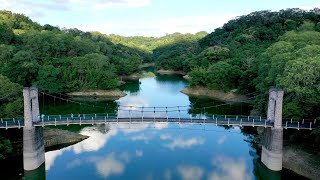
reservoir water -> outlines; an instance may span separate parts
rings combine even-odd
[[[0,167],[5,172],[4,179],[21,179],[25,174],[25,179],[41,177],[48,179],[128,179],[163,179],[167,180],[174,179],[192,180],[203,179],[280,179],[294,177],[302,178],[287,170],[276,172],[268,170],[260,161],[260,154],[259,149],[255,144],[251,143],[252,137],[250,128],[228,127],[193,124],[165,123],[126,123],[109,125],[106,130],[106,126],[81,126],[77,125],[60,127],[64,129],[68,129],[90,137],[76,144],[64,147],[56,147],[46,150],[45,159],[45,164],[37,170],[29,173],[23,173],[22,161],[21,157],[8,161],[0,161]],[[128,95],[117,100],[105,100],[101,99],[81,100],[81,105],[56,99],[41,98],[41,113],[47,114],[94,113],[127,113],[119,111],[119,105],[130,107],[151,107],[155,106],[159,107],[186,106],[180,113],[181,116],[208,114],[219,114],[248,115],[251,109],[250,105],[241,103],[224,105],[226,103],[204,98],[196,98],[185,95],[179,91],[188,86],[187,81],[176,75],[157,75],[157,77],[145,78],[129,82],[120,88]]]

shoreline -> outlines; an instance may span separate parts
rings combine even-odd
[[[152,67],[155,66],[155,63],[144,63],[140,65],[139,66],[140,70],[142,68],[148,67]]]
[[[168,70],[161,69],[157,70],[158,75],[159,74],[163,74],[161,75],[165,74],[169,74],[168,75],[172,74],[176,74],[181,75],[183,76],[187,74],[188,73],[186,73],[182,71]]]
[[[304,177],[311,179],[318,179],[319,176],[320,178],[320,171],[318,167],[320,163],[319,155],[312,154],[302,149],[298,149],[291,145],[288,141],[284,140],[283,143],[283,152],[282,167]],[[254,140],[250,142],[253,143],[258,144],[260,151],[262,147],[262,143],[264,136],[264,128],[259,127],[261,128],[257,128],[257,135],[254,135]]]
[[[248,103],[251,101],[246,96],[237,94],[231,91],[229,92],[225,92],[222,90],[214,90],[203,87],[198,87],[189,87],[179,91],[189,96],[200,97],[206,97],[219,100],[221,101],[237,103],[243,102]]]
[[[138,73],[134,73],[130,75],[124,76],[121,77],[122,80],[137,80],[141,78],[152,77],[156,77],[156,75],[152,72],[142,72]]]
[[[77,133],[66,130],[51,128],[44,128],[44,142],[45,148],[67,144],[74,144],[82,141],[83,140],[87,139],[89,136],[82,135]]]
[[[317,180],[320,176],[319,164],[320,164],[319,160],[316,160],[316,155],[311,154],[305,151],[300,149],[296,149],[289,145],[284,145],[283,148],[283,167],[292,171],[307,178],[313,179]]]
[[[89,138],[89,136],[82,135],[68,130],[64,130],[56,128],[43,128],[43,136],[44,146],[45,150],[53,148],[59,146],[67,147],[67,146],[75,144]],[[17,140],[19,141],[11,141],[13,150],[11,153],[6,155],[5,158],[6,159],[14,158],[23,155],[23,141]]]
[[[75,92],[67,93],[67,95],[75,97],[86,97],[103,98],[118,98],[116,99],[123,97],[127,95],[127,94],[122,91],[118,89],[114,90],[93,90],[79,91]]]

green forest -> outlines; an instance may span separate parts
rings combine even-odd
[[[155,62],[157,68],[183,71],[189,74],[191,86],[203,86],[213,89],[220,89],[227,91],[235,89],[242,94],[250,94],[256,97],[254,105],[256,110],[264,116],[269,87],[274,86],[285,90],[284,117],[296,118],[307,117],[319,117],[320,84],[320,10],[316,9],[309,11],[298,9],[288,9],[277,12],[261,11],[238,17],[225,23],[222,27],[214,29],[212,33],[201,32],[194,34],[184,34],[176,33],[157,38],[140,36],[126,37],[112,34],[108,35],[97,32],[83,32],[77,29],[68,29],[55,27],[48,24],[41,25],[33,21],[24,15],[0,10],[0,84],[6,88],[1,88],[1,116],[11,116],[18,113],[15,107],[20,107],[21,99],[19,92],[23,86],[35,85],[49,93],[61,93],[92,89],[114,89],[118,87],[119,76],[131,74],[138,71],[141,63]]]
[[[274,87],[285,89],[283,116],[296,119],[320,117],[320,9],[306,11],[299,9],[287,9],[276,12],[266,11],[260,11],[234,18],[219,28],[213,29],[211,33],[201,32],[194,34],[184,34],[176,33],[157,38],[140,36],[126,37],[112,34],[106,35],[99,32],[84,32],[77,29],[69,29],[56,27],[48,24],[41,25],[33,21],[25,15],[13,13],[9,11],[0,11],[0,117],[13,117],[22,114],[23,105],[21,91],[24,86],[35,85],[48,93],[62,93],[85,90],[98,89],[106,90],[118,88],[120,77],[137,72],[142,63],[155,63],[157,69],[167,69],[186,72],[190,75],[190,86],[202,86],[212,89],[217,89],[228,91],[236,89],[238,93],[255,97],[254,108],[259,115],[265,115],[269,88]],[[311,132],[311,136],[320,134],[320,129]],[[316,136],[318,139],[312,142],[320,142],[320,136]]]
[[[319,117],[320,107],[320,9],[315,9],[310,11],[306,11],[299,9],[288,9],[277,12],[265,11],[255,12],[233,19],[200,40],[181,44],[180,42],[163,47],[156,48],[153,52],[154,58],[159,68],[182,70],[189,73],[191,78],[190,82],[192,86],[203,86],[213,89],[220,89],[226,91],[236,89],[242,94],[248,94],[255,95],[255,99],[254,106],[258,113],[265,115],[269,87],[275,87],[285,89],[284,110],[284,117],[288,117],[296,119],[303,118],[312,118]]]

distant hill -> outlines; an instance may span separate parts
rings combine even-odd
[[[283,10],[277,12],[265,11],[254,12],[243,16],[237,17],[225,23],[222,27],[218,28],[198,41],[181,41],[157,48],[153,51],[158,68],[181,70],[188,72],[191,78],[191,85],[204,86],[213,89],[222,89],[226,91],[233,89],[238,89],[241,93],[256,97],[255,107],[263,115],[266,111],[266,101],[269,87],[273,86],[286,89],[284,116],[291,117],[311,117],[320,116],[320,93],[319,89],[320,79],[320,48],[317,46],[320,45],[320,10],[318,8],[308,11],[295,8]]]

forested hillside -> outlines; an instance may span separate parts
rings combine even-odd
[[[51,93],[68,92],[76,90],[91,89],[114,89],[117,85],[117,75],[130,74],[138,70],[138,66],[144,61],[145,53],[137,49],[131,48],[118,44],[114,44],[102,35],[97,33],[93,33],[83,32],[76,29],[61,29],[48,25],[41,26],[37,23],[33,22],[26,16],[5,11],[0,11],[0,34],[1,32],[0,47],[0,70],[1,74],[8,77],[12,82],[24,85],[29,85],[34,84]]]
[[[191,57],[196,54],[199,53],[200,47],[198,41],[202,38],[206,36],[208,34],[205,32],[199,32],[195,34],[181,34],[177,33],[170,35],[164,37],[159,39],[160,40],[169,43],[167,44],[161,44],[156,48],[153,51],[153,59],[156,63],[157,68],[169,69],[178,70],[185,70],[184,67],[188,66],[186,59]]]
[[[12,13],[8,11],[0,11],[0,82],[1,86],[0,105],[0,112],[1,117],[10,116],[15,116],[21,113],[22,108],[21,91],[23,86],[37,85],[42,91],[46,91],[50,93],[57,93],[91,89],[115,89],[118,85],[118,76],[130,74],[137,71],[139,66],[146,58],[150,57],[145,52],[119,44],[114,44],[107,38],[103,34],[83,32],[77,29],[61,29],[48,25],[42,26],[34,22],[24,15]]]
[[[285,89],[284,112],[284,116],[297,118],[306,117],[314,118],[319,116],[320,108],[320,18],[320,9],[315,9],[310,11],[306,11],[299,9],[288,9],[277,12],[264,11],[254,12],[247,15],[241,16],[227,22],[223,27],[215,29],[212,33],[206,36],[197,42],[194,42],[192,47],[189,42],[182,44],[178,43],[155,49],[154,53],[159,52],[159,49],[166,49],[166,51],[157,57],[169,54],[166,58],[158,58],[156,63],[163,68],[183,70],[190,73],[191,80],[191,85],[199,85],[214,89],[221,89],[227,91],[234,89],[238,89],[242,94],[251,94],[256,96],[255,108],[263,115],[266,111],[267,96],[269,87],[273,86]]]
[[[129,75],[138,71],[140,63],[153,62],[152,52],[155,48],[171,44],[180,41],[198,40],[208,34],[203,31],[195,35],[177,33],[158,38],[137,36],[133,37],[124,37],[116,35],[107,35],[97,32],[83,32],[77,29],[70,29],[60,28],[47,24],[43,26],[33,21],[24,15],[20,14],[16,14],[9,11],[0,11],[0,84],[2,84],[0,99],[0,113],[1,117],[10,116],[21,114],[22,106],[16,106],[21,104],[21,94],[16,92],[21,92],[23,86],[37,85],[42,91],[50,93],[62,93],[74,91],[93,89],[100,89],[104,90],[117,88],[118,84],[119,76],[125,75]]]
[[[270,86],[282,88],[286,91],[284,117],[312,117],[319,116],[320,98],[319,80],[320,44],[320,9],[308,11],[297,9],[288,9],[277,12],[261,11],[238,17],[226,23],[223,27],[215,29],[212,33],[200,32],[196,34],[184,34],[176,33],[159,38],[147,37],[124,37],[116,35],[107,35],[97,32],[83,32],[77,29],[62,29],[47,24],[42,26],[23,15],[4,11],[0,11],[0,84],[16,84],[17,89],[33,84],[50,93],[59,93],[90,89],[115,89],[118,85],[118,77],[122,75],[128,75],[137,71],[140,64],[144,62],[155,62],[157,68],[187,71],[191,78],[191,85],[195,86],[199,85],[214,89],[221,89],[227,91],[235,89],[244,94],[250,94],[256,97],[255,107],[261,114],[265,113],[267,95]],[[7,97],[1,97],[0,102],[9,102]]]

